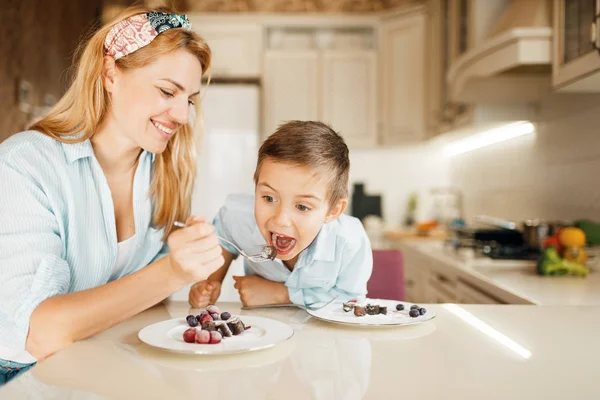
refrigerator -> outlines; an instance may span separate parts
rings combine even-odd
[[[204,121],[204,134],[201,140],[197,165],[197,174],[192,201],[192,214],[204,216],[211,222],[229,193],[254,193],[253,175],[256,164],[258,148],[260,144],[260,110],[259,106],[260,88],[257,83],[211,83],[206,89],[202,102],[202,109]],[[232,275],[243,275],[243,259],[239,257],[232,263],[223,284],[219,301],[239,301],[239,296],[233,285]],[[171,298],[177,300],[188,300],[189,286],[174,294]]]

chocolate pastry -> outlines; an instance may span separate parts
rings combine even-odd
[[[355,305],[354,308],[354,315],[360,317],[366,315],[366,312],[365,307],[357,305]]]

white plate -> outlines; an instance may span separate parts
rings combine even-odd
[[[282,322],[266,318],[253,316],[244,316],[240,318],[246,326],[252,326],[244,333],[223,339],[220,344],[206,344],[186,343],[183,339],[183,332],[189,328],[185,318],[177,318],[156,323],[143,328],[138,334],[139,339],[148,345],[169,351],[192,354],[211,354],[209,355],[239,353],[269,348],[292,337],[294,331],[290,326]]]
[[[367,315],[360,317],[355,316],[353,311],[347,312],[343,311],[343,303],[339,302],[334,302],[318,310],[306,310],[312,316],[325,321],[349,325],[368,326],[388,326],[411,325],[421,323],[429,320],[435,317],[436,313],[428,309],[424,315],[414,318],[409,316],[408,312],[412,303],[393,300],[375,299],[367,299],[363,304],[369,303],[387,307],[387,315],[380,314],[378,315]],[[405,307],[405,311],[396,311],[396,305],[400,303]]]

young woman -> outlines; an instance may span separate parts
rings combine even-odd
[[[212,225],[190,215],[192,187],[195,177],[195,149],[194,126],[199,116],[197,110],[202,75],[209,69],[211,53],[206,43],[192,31],[188,19],[165,9],[154,11],[139,7],[131,9],[97,31],[82,48],[71,87],[49,114],[29,130],[12,136],[0,145],[0,381],[74,342],[96,334],[154,305],[189,283],[205,279],[224,262]],[[172,232],[176,220],[186,221],[190,227]]]

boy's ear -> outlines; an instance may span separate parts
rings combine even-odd
[[[332,221],[338,218],[345,210],[348,204],[348,203],[347,199],[340,199],[331,209],[325,218],[324,223],[327,223]]]

